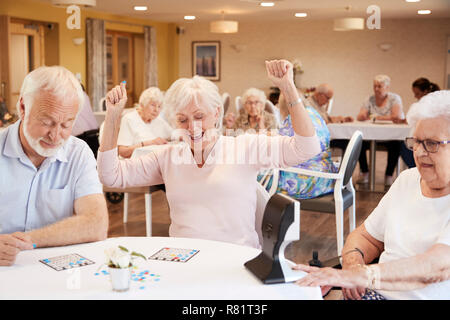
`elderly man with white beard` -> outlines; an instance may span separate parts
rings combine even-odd
[[[20,251],[41,247],[62,246],[71,244],[103,240],[107,237],[108,216],[106,203],[96,169],[96,163],[93,153],[85,142],[71,135],[73,124],[83,105],[83,93],[80,84],[71,72],[61,66],[39,67],[25,77],[17,104],[17,108],[20,119],[0,134],[0,266],[12,265]]]

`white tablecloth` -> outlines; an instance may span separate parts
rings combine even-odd
[[[356,130],[360,130],[363,134],[363,140],[403,140],[411,134],[411,127],[405,124],[383,123],[382,124],[376,123],[355,121],[357,122],[341,123],[334,123],[328,124],[331,139],[350,139]]]
[[[253,248],[215,241],[179,238],[151,237],[129,237],[125,238],[111,238],[100,242],[61,247],[38,249],[20,252],[13,267],[0,267],[0,299],[121,299],[220,300],[250,300],[321,299],[320,289],[316,287],[307,288],[298,286],[293,283],[270,285],[265,285],[244,267],[244,263],[258,255],[260,251]],[[133,281],[129,291],[122,293],[112,292],[109,276],[104,274],[99,268],[105,259],[104,250],[117,245],[139,252],[149,257],[164,247],[195,249],[201,250],[186,263],[150,260],[141,262],[137,271],[148,270],[150,274],[159,275],[159,281],[148,280],[153,278],[148,276],[145,283]],[[62,271],[56,271],[40,262],[39,260],[71,253],[76,253],[95,262],[95,264]]]

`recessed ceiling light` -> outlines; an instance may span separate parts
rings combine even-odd
[[[134,6],[134,10],[137,11],[147,11],[148,9],[148,7],[146,6]]]
[[[416,2],[420,2],[422,0],[406,0],[404,1],[412,3]]]
[[[425,9],[427,10],[418,10],[418,11],[417,13],[421,15],[424,15],[431,14],[431,10]]]
[[[272,7],[276,4],[273,2],[262,2],[261,1],[260,6],[267,7]]]
[[[195,20],[196,18],[196,16],[184,16],[184,19],[187,20]]]
[[[307,17],[307,13],[295,13],[295,17]]]

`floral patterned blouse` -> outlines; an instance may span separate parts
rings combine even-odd
[[[280,176],[277,193],[282,193],[298,199],[309,199],[333,192],[334,188],[334,180],[324,178],[301,175],[294,173],[280,171]],[[316,171],[337,173],[338,169],[334,165],[331,159],[330,142],[330,134],[325,122],[319,114],[314,108],[307,106],[306,109],[312,121],[319,139],[322,152],[317,155],[313,158],[296,166],[296,168],[306,169]],[[293,136],[294,134],[290,115],[288,115],[283,122],[283,126],[279,131],[280,135]],[[271,188],[272,180],[267,185],[267,190]],[[258,181],[264,176],[259,174]]]

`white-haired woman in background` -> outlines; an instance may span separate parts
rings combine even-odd
[[[109,92],[106,99],[107,109],[103,138],[99,149],[98,164],[99,175],[103,184],[112,187],[123,187],[155,185],[164,183],[170,210],[171,224],[169,230],[169,236],[207,239],[228,242],[255,247],[259,247],[258,235],[255,229],[257,174],[261,167],[289,167],[311,158],[320,152],[320,145],[312,123],[299,97],[293,81],[292,64],[285,60],[265,62],[269,79],[281,89],[289,103],[295,135],[291,137],[248,134],[237,137],[224,136],[220,134],[223,114],[223,104],[217,86],[210,81],[197,76],[190,79],[182,78],[174,82],[165,94],[164,110],[168,119],[176,128],[184,142],[156,148],[153,152],[137,159],[118,160],[117,155],[117,133],[120,121],[120,116],[127,100],[125,86],[117,86]]]
[[[169,124],[160,116],[164,96],[160,89],[156,87],[150,87],[142,92],[140,96],[138,106],[132,111],[125,114],[122,118],[118,139],[118,151],[120,156],[124,158],[130,158],[133,152],[137,148],[152,145],[157,145],[166,144],[170,138],[173,130]]]
[[[295,267],[310,273],[297,283],[304,286],[341,286],[345,297],[349,299],[371,299],[375,298],[398,299],[450,299],[450,90],[432,92],[412,105],[407,117],[408,123],[414,127],[413,137],[406,138],[406,145],[413,150],[417,167],[403,171],[366,221],[349,235],[343,249],[342,264],[343,270],[327,268],[320,269],[300,265]],[[378,257],[379,263],[366,266]]]
[[[401,97],[397,94],[389,92],[390,82],[390,78],[386,75],[377,75],[373,82],[373,86],[374,94],[369,97],[363,104],[357,117],[357,121],[374,120],[390,120],[396,123],[404,119],[404,115]],[[389,186],[392,185],[393,179],[393,173],[397,164],[400,151],[401,141],[387,141],[379,144],[385,145],[388,151],[388,158],[385,173],[385,185]],[[369,179],[368,174],[369,170],[367,162],[366,152],[370,147],[369,141],[365,141],[363,144],[359,160],[361,174],[358,183],[368,183]]]
[[[257,132],[260,130],[265,130],[278,129],[277,121],[274,115],[266,111],[265,110],[265,104],[267,99],[265,93],[261,90],[254,88],[249,88],[244,93],[241,100],[243,105],[234,123],[233,129],[241,129],[245,131],[249,129],[253,129]]]

